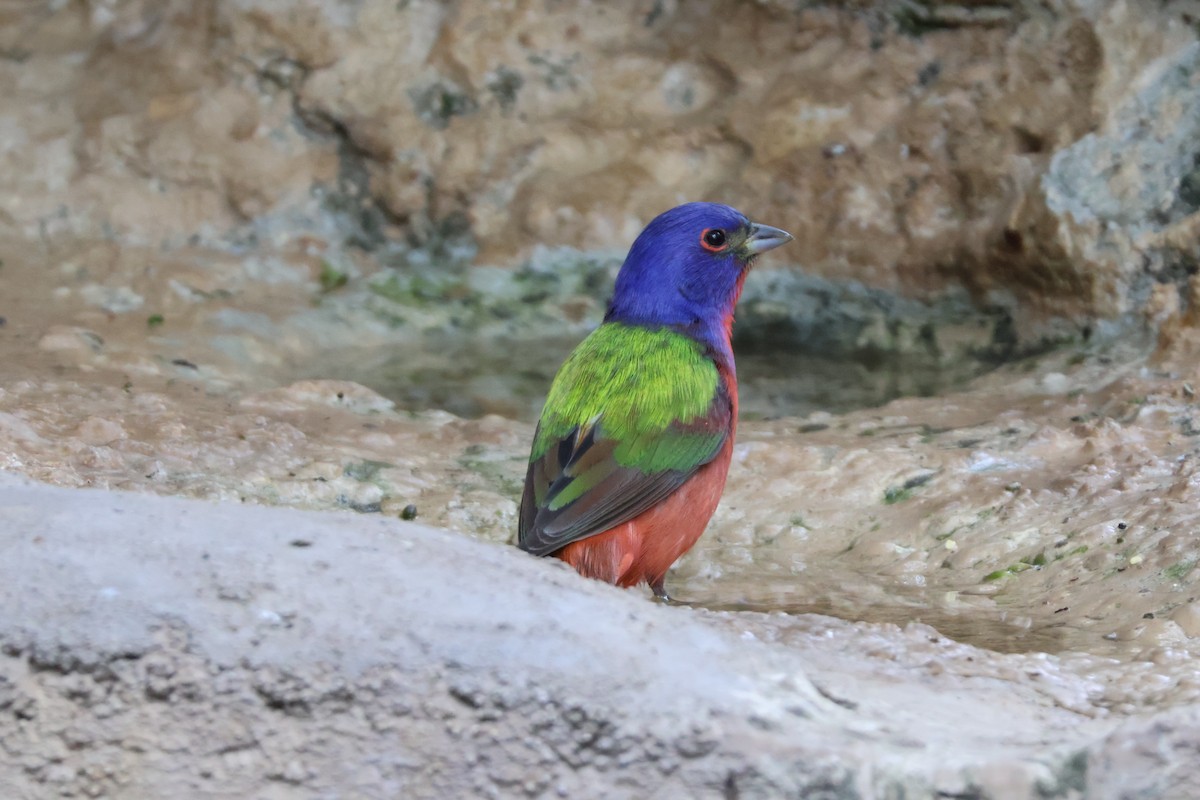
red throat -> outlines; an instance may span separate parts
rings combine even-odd
[[[742,293],[745,281],[749,271],[749,266],[743,268],[737,280],[735,289],[730,303],[722,321],[723,328],[725,333],[726,343],[731,345],[732,329],[734,318],[734,311]]]

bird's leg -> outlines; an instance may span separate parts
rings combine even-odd
[[[649,582],[650,587],[658,601],[664,604],[670,604],[673,602],[671,597],[667,593],[664,586],[665,576]]]

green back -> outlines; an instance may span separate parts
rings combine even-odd
[[[530,459],[536,459],[578,427],[587,428],[602,416],[603,436],[618,442],[614,455],[618,464],[647,472],[691,467],[690,457],[700,457],[711,444],[711,434],[691,437],[681,430],[671,438],[676,446],[665,447],[661,438],[670,426],[685,426],[708,414],[719,383],[717,368],[698,342],[667,329],[652,329],[606,322],[582,342],[562,366],[549,392]]]

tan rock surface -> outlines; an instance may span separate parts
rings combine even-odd
[[[1178,288],[1195,266],[1200,184],[1192,144],[1198,135],[1195,2],[1056,2],[1048,5],[856,4],[795,9],[790,4],[745,2],[586,4],[525,1],[501,5],[373,0],[357,4],[240,2],[151,4],[127,0],[8,15],[0,87],[12,101],[2,123],[0,215],[25,233],[101,235],[127,243],[283,243],[309,237],[321,248],[363,245],[396,264],[421,258],[410,249],[473,253],[487,263],[518,264],[538,243],[619,249],[649,216],[683,200],[709,197],[730,202],[798,234],[787,258],[809,273],[928,299],[964,285],[978,304],[1009,309],[1023,342],[1056,335],[1048,322],[1141,314],[1156,283]]]

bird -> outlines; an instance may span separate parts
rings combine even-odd
[[[552,381],[534,435],[519,512],[517,546],[534,556],[557,556],[582,575],[627,588],[646,582],[658,600],[671,602],[663,584],[670,566],[698,541],[720,501],[731,462],[738,415],[738,386],[731,338],[734,310],[755,257],[795,238],[784,230],[755,222],[728,205],[692,201],[657,215],[635,239],[618,273],[603,322],[571,351]]]

